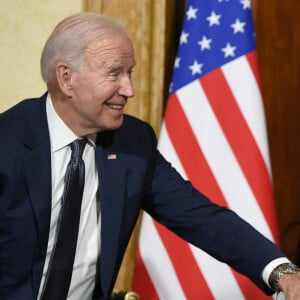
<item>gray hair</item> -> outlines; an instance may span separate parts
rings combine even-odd
[[[84,51],[91,42],[99,38],[103,35],[117,32],[126,34],[124,27],[120,23],[113,19],[106,16],[95,13],[90,13],[87,12],[83,13],[78,13],[70,16],[63,20],[56,26],[46,42],[46,43],[42,52],[40,64],[41,66],[41,74],[44,81],[47,85],[53,78],[55,73],[56,64],[60,61],[68,63],[75,70],[79,70],[83,63],[84,55]]]

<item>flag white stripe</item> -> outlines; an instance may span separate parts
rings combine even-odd
[[[160,139],[158,144],[158,148],[163,156],[167,157],[167,159],[172,165],[181,175],[185,180],[187,180],[187,176],[181,163],[178,157],[171,141],[165,125],[165,122],[163,122],[160,135]]]
[[[182,300],[186,299],[185,295],[182,289],[171,261],[151,218],[147,213],[144,213],[143,216],[142,228],[139,239],[139,247],[141,256],[148,273],[150,275],[156,291],[160,299],[175,299]],[[161,268],[163,265],[163,271]]]
[[[210,166],[218,184],[221,189],[230,208],[232,209],[248,222],[254,226],[267,237],[272,239],[272,235],[270,230],[245,177],[232,151],[204,92],[199,81],[195,81],[177,91],[177,96],[188,119],[198,142],[209,165]],[[209,130],[206,129],[209,125]]]
[[[215,300],[241,300],[245,298],[229,266],[225,264],[218,261],[203,251],[199,249],[192,245],[190,245],[191,250],[198,265],[201,270],[204,277],[213,295]],[[230,293],[224,293],[224,291],[230,291]]]
[[[268,169],[270,178],[271,178],[271,168],[268,149],[266,128],[263,104],[259,87],[248,61],[244,56],[243,56],[225,65],[221,68],[226,79],[248,125],[256,141]]]

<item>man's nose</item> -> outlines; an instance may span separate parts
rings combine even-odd
[[[134,90],[131,78],[123,76],[125,77],[121,79],[120,87],[119,91],[120,95],[127,96],[125,97],[130,98],[134,96]]]

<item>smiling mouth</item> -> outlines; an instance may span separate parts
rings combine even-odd
[[[110,108],[116,110],[122,110],[123,109],[125,105],[111,104],[105,104]]]

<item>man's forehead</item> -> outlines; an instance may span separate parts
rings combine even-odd
[[[123,35],[123,36],[119,35],[117,36],[110,36],[103,38],[99,38],[94,40],[89,43],[85,50],[86,54],[97,55],[112,55],[114,54],[118,56],[123,56],[134,57],[134,49],[131,40]]]
[[[128,46],[124,46],[124,44],[116,43],[115,44],[115,40],[101,40],[91,44],[88,48],[86,48],[85,54],[87,62],[90,66],[99,67],[103,67],[108,70],[127,69],[131,69],[136,65],[134,50],[132,46],[128,44]]]
[[[88,51],[92,52],[96,52],[100,51],[104,48],[114,47],[118,47],[118,45],[122,45],[123,48],[125,44],[129,47],[134,48],[130,39],[125,33],[117,31],[113,31],[111,32],[102,33],[99,35],[97,35],[91,38],[91,40],[88,44],[86,48]]]

